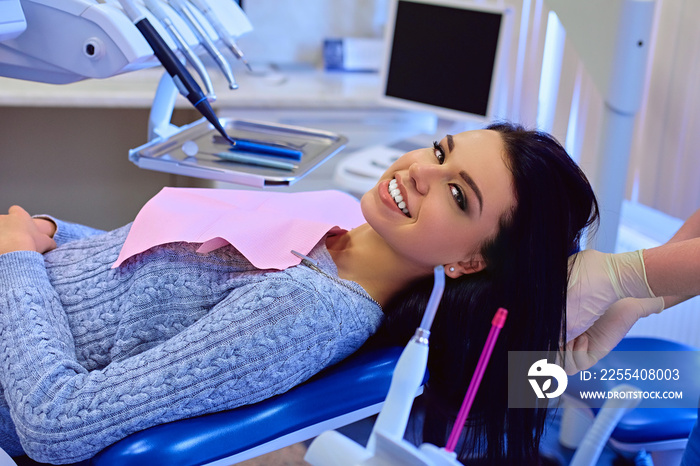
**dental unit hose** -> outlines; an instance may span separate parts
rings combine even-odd
[[[155,55],[159,60],[173,80],[178,90],[214,127],[224,138],[232,144],[236,143],[226,132],[214,112],[204,93],[192,76],[143,13],[136,6],[132,0],[119,0],[126,13],[149,44],[153,50]]]
[[[445,282],[444,266],[441,265],[434,268],[434,286],[432,291],[419,328],[429,332],[436,314],[444,290]]]
[[[445,282],[444,267],[440,265],[434,268],[434,284],[422,323],[403,351],[397,363],[384,405],[375,423],[367,445],[367,450],[374,451],[375,441],[375,433],[380,432],[384,435],[398,440],[402,439],[405,432],[414,398],[422,384],[428,357],[428,343],[432,322],[443,294]]]

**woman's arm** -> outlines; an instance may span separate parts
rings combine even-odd
[[[20,251],[0,256],[0,327],[2,334],[0,341],[0,377],[19,437],[25,450],[33,459],[43,462],[74,462],[89,458],[105,447],[134,432],[154,425],[256,402],[287,390],[352,350],[350,342],[361,339],[341,332],[359,331],[352,321],[318,298],[316,291],[291,280],[280,280],[273,286],[246,285],[234,291],[206,315],[174,337],[137,355],[113,362],[103,369],[90,372],[77,363],[71,333],[59,299],[48,280],[42,256],[34,252]]]

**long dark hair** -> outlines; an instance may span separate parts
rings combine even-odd
[[[471,411],[460,458],[464,460],[470,454],[487,458],[483,464],[530,464],[537,457],[547,415],[544,409],[508,409],[507,404],[507,351],[544,351],[556,353],[561,346],[566,330],[565,309],[568,272],[568,257],[577,247],[584,229],[598,220],[598,207],[593,191],[584,174],[553,136],[509,123],[496,123],[487,128],[500,133],[505,149],[504,161],[513,175],[516,207],[501,219],[499,233],[482,245],[481,252],[487,265],[483,271],[447,281],[442,301],[431,330],[429,364],[430,377],[424,397],[426,407],[423,439],[442,447],[466,391],[497,308],[503,307],[509,310],[507,322],[500,335]],[[432,276],[412,284],[394,297],[385,309],[385,322],[377,337],[382,343],[405,344],[418,326],[432,287]]]

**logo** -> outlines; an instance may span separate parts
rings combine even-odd
[[[528,379],[538,398],[554,398],[559,396],[565,391],[568,382],[568,378],[565,371],[559,366],[555,364],[548,363],[546,359],[540,359],[531,366],[528,372],[528,377],[548,377],[541,387],[535,378]],[[557,387],[555,391],[551,392],[547,392],[550,388],[552,384],[552,378],[556,379],[557,383]]]

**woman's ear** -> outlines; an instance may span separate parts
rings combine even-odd
[[[453,278],[457,278],[463,275],[479,272],[486,267],[486,263],[480,255],[476,255],[471,259],[445,265],[445,272],[448,277]]]

